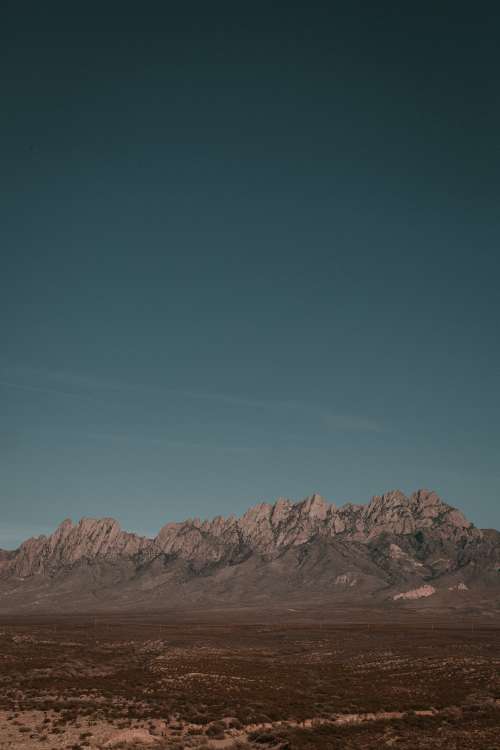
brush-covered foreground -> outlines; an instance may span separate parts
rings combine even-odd
[[[493,750],[500,748],[500,627],[465,619],[457,621],[422,620],[416,615],[392,624],[357,613],[354,623],[333,614],[316,621],[294,612],[262,616],[222,613],[212,618],[152,616],[113,616],[24,619],[4,619],[0,624],[0,749],[79,750],[86,748],[237,748],[342,749],[395,748],[399,750],[426,748]]]

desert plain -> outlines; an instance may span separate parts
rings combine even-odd
[[[500,622],[463,613],[453,617],[408,610],[398,613],[359,609],[231,608],[208,612],[196,611],[138,614],[3,616],[0,621],[0,750],[74,750],[114,748],[148,748],[159,750],[191,748],[237,748],[362,750],[372,748],[466,750],[497,750],[500,746]]]

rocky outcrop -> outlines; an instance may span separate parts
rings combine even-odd
[[[305,544],[315,537],[329,538],[338,537],[347,540],[365,543],[377,539],[383,535],[406,536],[432,529],[434,534],[448,540],[463,537],[478,538],[482,535],[460,512],[443,502],[434,492],[420,490],[408,498],[398,490],[374,497],[368,505],[347,504],[339,508],[327,502],[317,493],[296,504],[280,497],[274,504],[262,503],[252,507],[241,517],[218,518],[203,522],[198,519],[164,526],[155,540],[155,546],[166,553],[179,555],[185,559],[205,559],[212,562],[222,560],[235,551],[243,549],[271,557],[277,556],[286,548]]]
[[[0,578],[8,592],[3,596],[0,586],[0,610],[13,589],[20,598],[28,589],[34,597],[41,586],[62,590],[70,597],[75,590],[84,598],[90,590],[94,597],[104,590],[110,599],[136,600],[148,592],[161,590],[169,600],[215,597],[236,601],[247,596],[264,597],[314,592],[338,596],[381,596],[391,601],[412,601],[426,597],[409,595],[415,591],[439,591],[439,581],[448,592],[466,593],[479,587],[500,585],[500,535],[494,531],[479,531],[458,511],[429,490],[420,490],[408,497],[398,490],[374,497],[368,505],[348,504],[338,507],[315,494],[297,503],[280,497],[274,504],[261,503],[250,508],[242,517],[217,517],[210,520],[190,519],[183,522],[166,524],[153,540],[123,531],[115,519],[83,519],[77,524],[65,519],[51,535],[29,539],[13,552],[0,552]]]
[[[69,518],[62,522],[52,535],[32,538],[23,543],[16,554],[12,555],[8,570],[20,578],[50,572],[64,566],[69,566],[83,559],[102,558],[109,559],[135,555],[149,543],[147,539],[122,531],[118,522],[111,518],[96,519],[84,518],[76,525]]]
[[[396,601],[401,599],[406,600],[413,600],[430,597],[436,593],[436,589],[432,585],[427,584],[416,589],[394,595],[393,598]]]

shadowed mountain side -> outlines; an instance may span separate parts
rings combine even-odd
[[[500,612],[500,534],[493,530],[482,531],[474,527],[461,513],[428,490],[420,490],[408,498],[397,490],[374,498],[368,505],[347,504],[339,508],[315,494],[298,504],[282,498],[273,504],[259,504],[249,509],[241,518],[194,519],[165,525],[153,540],[123,531],[115,519],[82,519],[77,525],[66,519],[52,535],[29,539],[13,552],[0,552],[0,612],[21,611],[170,608],[232,604],[273,605],[293,603],[300,607],[310,601],[420,607],[477,608],[483,611]]]

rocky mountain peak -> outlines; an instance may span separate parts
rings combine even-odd
[[[413,507],[414,514],[420,521],[423,525],[428,527],[439,523],[440,527],[456,530],[472,529],[473,525],[461,512],[446,503],[433,491],[425,489],[421,489],[411,495],[410,501]],[[477,529],[475,533],[480,533]]]
[[[321,495],[315,493],[302,502],[302,511],[304,515],[308,515],[312,519],[317,519],[324,520],[328,513],[330,506]]]
[[[368,513],[375,511],[377,512],[389,509],[404,507],[408,505],[409,501],[408,497],[398,489],[389,491],[380,496],[374,496],[370,502],[367,509]]]
[[[112,518],[82,518],[76,525],[69,518],[62,522],[51,535],[32,538],[23,543],[14,558],[13,564],[17,575],[23,577],[41,573],[61,565],[70,565],[82,559],[92,559],[98,557],[118,557],[124,554],[129,555],[136,554],[149,541],[135,535],[122,531],[119,522]]]
[[[275,503],[273,507],[272,516],[272,524],[276,526],[285,521],[289,514],[292,507],[291,501],[285,498],[279,498]]]
[[[64,604],[74,588],[79,603],[84,600],[93,608],[101,595],[103,607],[113,600],[122,606],[149,601],[155,608],[163,602],[181,604],[191,601],[246,601],[247,597],[267,598],[297,596],[355,597],[379,597],[378,601],[402,602],[437,597],[440,588],[452,597],[465,597],[487,585],[495,592],[500,585],[500,533],[493,531],[481,533],[457,510],[441,500],[435,492],[422,488],[408,497],[398,489],[374,497],[367,505],[349,503],[338,508],[316,493],[297,503],[281,497],[274,504],[258,503],[241,516],[217,517],[207,520],[194,519],[166,524],[153,540],[123,531],[118,521],[112,518],[84,518],[76,523],[66,518],[51,535],[29,539],[13,552],[0,552],[0,595],[3,607],[19,603],[22,608],[28,600],[41,607],[49,606],[53,594],[57,606]]]
[[[57,532],[58,530],[61,534],[65,534],[68,531],[73,528],[74,525],[72,519],[68,518],[65,518],[59,525],[56,530]]]
[[[259,555],[268,559],[277,559],[287,551],[320,540],[329,543],[339,539],[342,543],[373,544],[380,538],[390,538],[393,559],[396,551],[409,548],[404,538],[414,538],[417,532],[432,533],[435,543],[456,543],[460,539],[470,542],[481,537],[481,533],[457,510],[443,502],[435,492],[422,488],[408,497],[398,489],[373,497],[367,505],[347,504],[339,508],[329,503],[317,492],[297,503],[282,497],[273,504],[261,502],[250,508],[242,516],[216,517],[210,520],[190,519],[183,522],[167,523],[153,540],[123,531],[118,521],[112,518],[83,518],[76,524],[66,518],[51,535],[26,540],[16,552],[2,555],[0,571],[3,575],[9,572],[21,577],[44,573],[87,560],[152,560],[163,554],[183,560],[200,568],[208,564],[244,559],[250,555]],[[402,552],[397,559],[403,559],[406,552]]]
[[[444,503],[436,492],[428,489],[419,489],[411,495],[410,500],[413,503],[422,506],[430,507],[431,506],[443,506],[447,505]]]
[[[270,517],[273,506],[268,503],[258,503],[247,510],[241,519],[243,523],[248,523],[250,524],[266,522]]]

